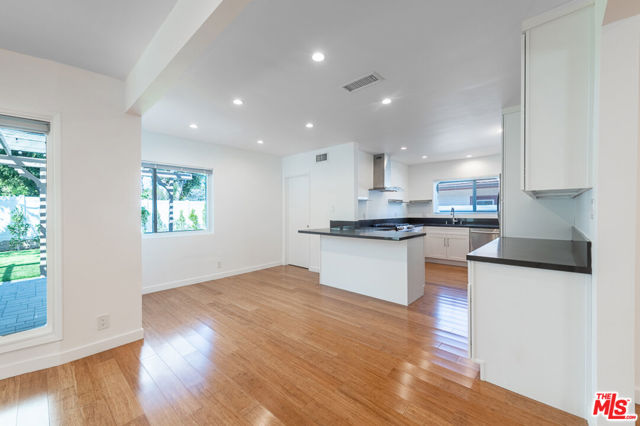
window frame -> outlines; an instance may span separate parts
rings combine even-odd
[[[213,187],[213,170],[209,168],[187,165],[180,165],[154,161],[147,161],[143,160],[141,163],[141,168],[150,168],[153,170],[152,187],[152,202],[153,206],[151,215],[152,221],[152,232],[141,232],[143,238],[156,238],[179,237],[198,235],[206,235],[213,234],[213,213],[212,209]],[[207,180],[205,192],[206,196],[205,204],[207,214],[206,229],[190,230],[178,230],[159,232],[157,230],[156,214],[157,210],[157,179],[156,175],[158,169],[166,169],[206,175]]]
[[[500,210],[500,203],[501,187],[502,183],[499,175],[490,175],[485,176],[451,179],[436,179],[433,183],[433,213],[436,214],[449,215],[451,211],[439,211],[439,196],[438,185],[442,183],[463,182],[473,182],[472,196],[473,201],[472,204],[473,210],[454,210],[458,213],[465,215],[476,215],[481,214],[494,215],[498,215]],[[496,179],[498,182],[498,196],[496,204],[496,211],[477,211],[477,181],[482,180],[486,180],[488,179]]]
[[[47,322],[45,326],[0,337],[0,354],[6,353],[41,345],[61,341],[63,337],[63,319],[62,302],[63,298],[62,281],[62,237],[61,214],[61,169],[60,165],[61,153],[61,119],[60,114],[41,114],[0,108],[0,114],[20,118],[44,121],[50,123],[50,130],[47,136],[46,167],[47,179]]]

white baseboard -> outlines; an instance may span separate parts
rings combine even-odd
[[[0,366],[0,380],[11,377],[47,368],[53,367],[85,357],[132,342],[143,339],[144,335],[144,330],[141,328],[122,334],[114,336],[84,345],[59,353],[45,355]]]
[[[480,380],[485,380],[485,372],[484,374],[485,361],[480,359],[470,359],[479,366],[479,376]]]
[[[142,294],[148,294],[161,291],[204,282],[242,274],[256,271],[282,265],[281,261],[264,264],[216,273],[194,277],[157,284],[145,287],[142,290]]]
[[[462,266],[466,267],[468,262],[464,261],[457,261],[445,259],[441,259],[435,258],[425,257],[425,262],[435,263],[440,264],[455,266]]]
[[[311,266],[307,269],[311,272],[318,273],[320,272],[320,268],[319,267],[315,267]]]

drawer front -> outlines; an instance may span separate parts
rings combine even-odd
[[[423,227],[423,231],[429,234],[437,234],[458,235],[469,235],[469,228],[463,227],[432,227],[426,226],[428,227]]]

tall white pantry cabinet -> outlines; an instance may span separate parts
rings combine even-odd
[[[574,1],[523,23],[522,48],[522,158],[521,189],[535,197],[574,197],[592,187],[591,176],[591,152],[593,132],[594,74],[595,63],[594,52],[594,7],[592,1]]]

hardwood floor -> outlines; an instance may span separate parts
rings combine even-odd
[[[425,295],[408,308],[319,285],[318,275],[296,267],[279,267],[143,296],[145,339],[61,366],[0,381],[0,425],[22,424],[161,424],[166,425],[199,424],[517,424],[583,424],[584,420],[478,380],[478,368],[465,358],[467,349],[467,290],[435,285],[425,285]]]
[[[466,290],[468,281],[467,267],[463,266],[457,266],[426,262],[425,265],[425,279],[427,284],[443,285],[444,286],[460,288]]]

